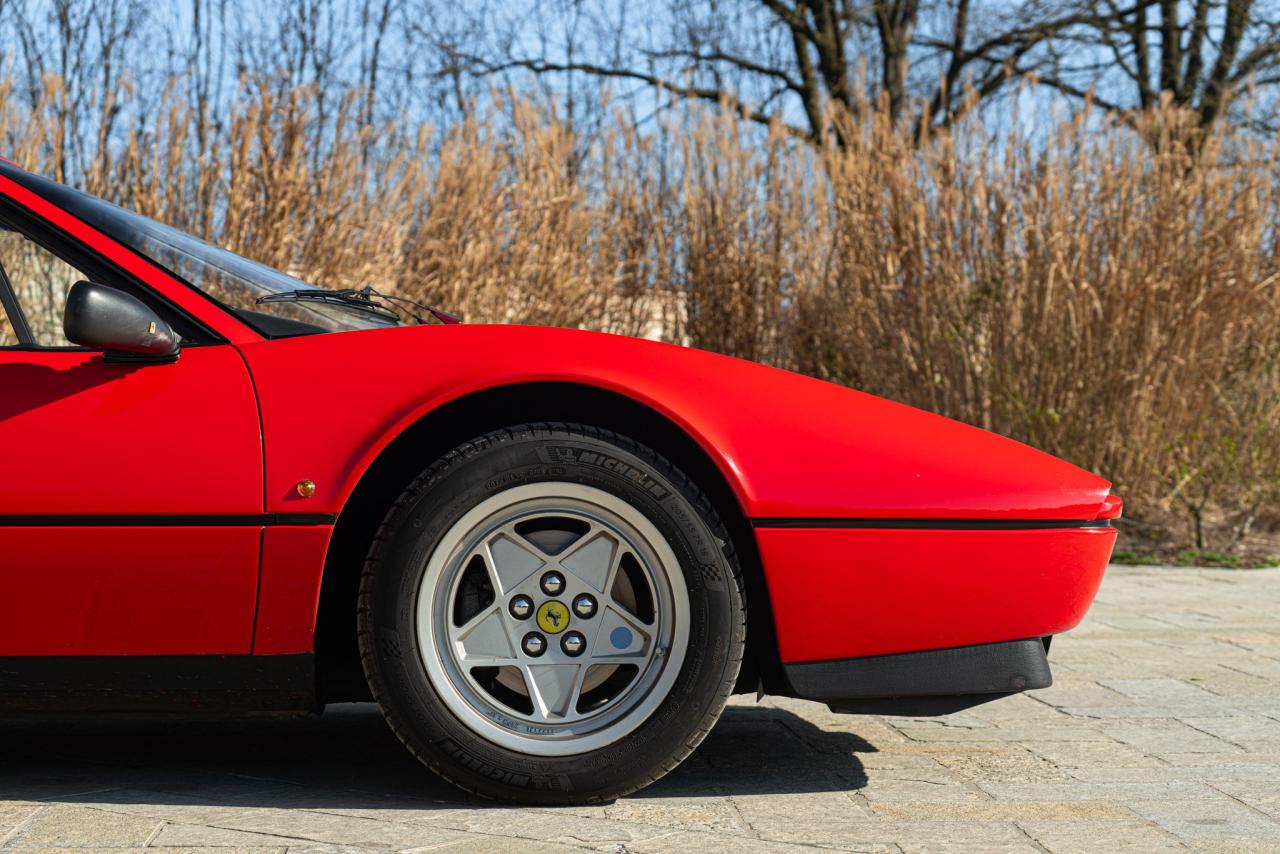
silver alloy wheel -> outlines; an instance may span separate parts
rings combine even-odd
[[[558,757],[599,749],[634,731],[665,700],[683,664],[689,637],[689,600],[683,576],[671,546],[647,517],[622,499],[593,487],[559,481],[513,487],[484,501],[464,515],[445,534],[427,561],[418,592],[416,622],[419,650],[430,681],[449,709],[470,729],[495,744],[527,754]],[[597,605],[586,619],[569,606],[585,594]],[[522,597],[533,599],[533,615],[520,618],[511,604]],[[586,638],[584,648],[561,642],[570,629]]]

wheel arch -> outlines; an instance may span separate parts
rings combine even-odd
[[[713,458],[686,429],[658,410],[621,392],[575,382],[520,382],[472,392],[427,411],[384,446],[360,477],[339,514],[326,557],[317,616],[315,642],[320,698],[325,703],[369,698],[356,646],[355,602],[361,568],[370,541],[391,503],[427,464],[456,445],[492,429],[530,421],[573,422],[608,429],[644,443],[682,469],[708,495],[729,531],[744,573],[748,611],[747,651],[736,691],[750,691],[760,686],[775,693],[785,692],[770,601],[756,541],[734,486]]]

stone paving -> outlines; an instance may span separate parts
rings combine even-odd
[[[821,704],[738,697],[702,748],[681,768],[650,789],[606,807],[524,810],[465,801],[414,764],[369,706],[338,707],[317,718],[221,722],[84,718],[0,723],[0,846],[31,850],[161,848],[176,851],[333,852],[379,849],[447,851],[776,852],[820,848],[859,851],[1280,851],[1280,572],[1115,567],[1086,623],[1052,645],[1056,686],[936,720],[833,716]]]

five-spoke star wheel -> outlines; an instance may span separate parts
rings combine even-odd
[[[683,578],[669,545],[644,514],[609,493],[579,484],[551,482],[506,490],[478,506],[452,526],[427,564],[419,597],[418,624],[425,666],[452,710],[469,727],[499,743],[529,753],[560,755],[593,749],[621,737],[643,722],[664,699],[679,669],[688,644],[688,601]]]

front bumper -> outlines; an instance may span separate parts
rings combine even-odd
[[[786,665],[943,650],[1049,636],[1069,630],[1081,621],[1099,588],[1117,533],[1107,522],[1047,523],[1037,528],[888,527],[832,527],[820,522],[806,526],[756,526],[755,531],[770,596],[781,662]]]
[[[892,714],[916,716],[947,714],[1020,691],[1048,687],[1053,683],[1046,656],[1048,637],[945,649],[812,662],[786,664],[783,669],[796,697],[826,702],[833,711],[860,714]]]

